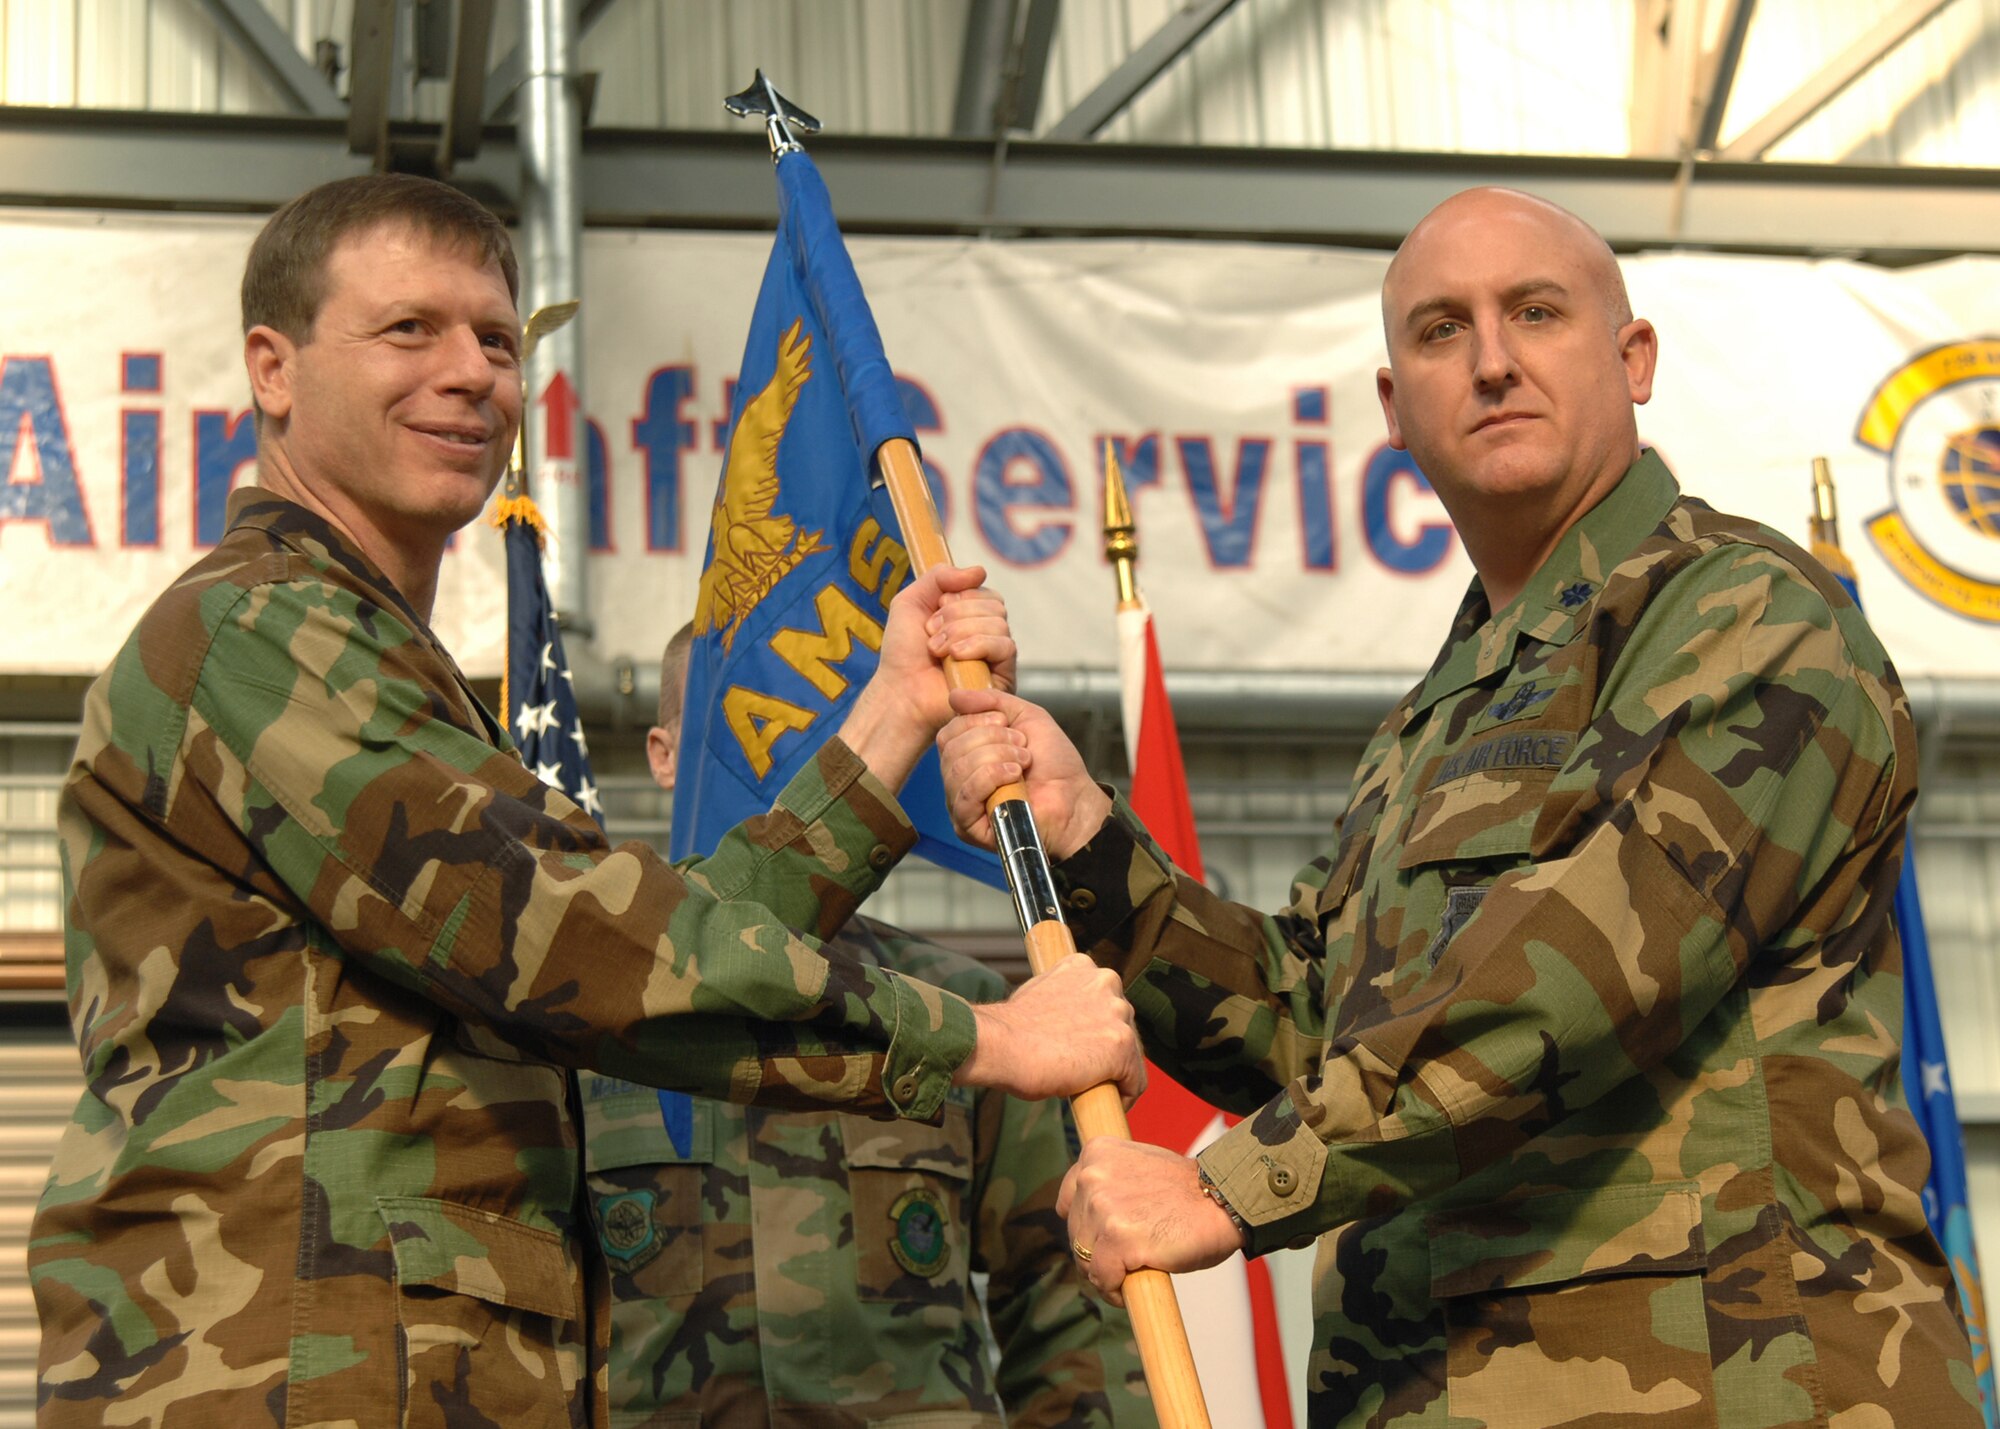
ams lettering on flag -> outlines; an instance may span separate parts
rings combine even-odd
[[[708,851],[742,818],[761,813],[837,727],[876,665],[890,602],[909,578],[910,564],[888,496],[869,480],[875,450],[889,438],[915,435],[835,224],[824,185],[807,154],[788,151],[777,162],[781,222],[754,310],[738,378],[730,433],[697,598],[671,840],[674,858]],[[908,780],[900,799],[918,830],[920,855],[997,887],[1005,883],[997,858],[959,842],[947,816],[934,752]]]

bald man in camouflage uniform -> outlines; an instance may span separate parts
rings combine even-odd
[[[879,671],[841,731],[765,815],[731,832],[711,857],[676,870],[639,845],[610,848],[591,818],[529,774],[427,624],[446,540],[481,509],[505,463],[521,408],[516,270],[503,228],[468,199],[426,179],[377,175],[322,186],[279,211],[254,244],[244,283],[245,358],[259,412],[259,484],[233,494],[225,539],[159,598],[86,699],[80,745],[60,803],[69,995],[87,1086],[54,1161],[32,1232],[29,1266],[42,1325],[41,1425],[579,1426],[605,1422],[606,1275],[585,1216],[573,1066],[744,1099],[935,1120],[955,1085],[1000,1084],[1032,1097],[1139,1074],[1136,1043],[1124,1053],[1116,981],[1080,959],[993,1009],[821,950],[810,938],[836,929],[914,837],[891,796],[947,712],[932,652],[983,644],[1005,664],[1012,647],[970,571],[911,587],[889,615]],[[1090,1004],[1075,1048],[1052,1060],[1049,1027],[1076,1000]]]
[[[1969,1346],[1949,1272],[1920,1208],[1927,1152],[1898,1090],[1901,958],[1889,915],[1918,768],[1909,709],[1889,663],[1857,609],[1824,570],[1779,534],[1682,496],[1659,457],[1639,451],[1633,407],[1650,396],[1657,337],[1631,314],[1609,249],[1572,215],[1521,194],[1477,189],[1440,205],[1405,241],[1383,285],[1390,364],[1378,378],[1392,444],[1410,450],[1448,508],[1478,572],[1433,668],[1390,715],[1365,752],[1334,847],[1299,873],[1292,904],[1273,918],[1221,901],[1176,871],[1123,805],[1113,810],[1043,714],[1006,697],[957,697],[946,767],[968,827],[984,792],[1025,766],[1080,944],[1126,976],[1154,1057],[1244,1121],[1192,1161],[1150,1148],[1093,1144],[1063,1190],[1073,1238],[1093,1280],[1112,1294],[1130,1267],[1192,1268],[1229,1253],[1319,1242],[1310,1390],[1313,1425],[1534,1429],[1568,1426],[1978,1425]]]
[[[846,1429],[898,1415],[923,1415],[926,1424],[1047,1429],[1148,1429],[1156,1424],[1126,1314],[1087,1294],[1054,1205],[1074,1144],[1065,1104],[953,1088],[939,1123],[883,1122],[840,1111],[799,1112],[740,1107],[588,1073],[582,1077],[588,1185],[611,1278],[610,1396],[613,1428],[699,1423],[713,1429]],[[986,966],[857,913],[825,944],[867,966],[886,968],[984,1004],[1006,996],[1007,981]],[[661,789],[674,789],[691,627],[682,627],[662,654],[658,722],[647,734],[648,765]],[[987,1276],[985,1314],[971,1280]]]

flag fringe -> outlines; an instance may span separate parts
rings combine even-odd
[[[536,534],[538,546],[544,544],[547,528],[546,521],[532,497],[523,495],[504,497],[496,502],[489,521],[494,527],[504,530],[510,521],[516,521],[531,527]]]

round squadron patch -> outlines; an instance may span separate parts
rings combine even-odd
[[[894,1258],[908,1273],[926,1278],[934,1277],[944,1268],[949,1254],[946,1210],[940,1198],[930,1189],[919,1187],[904,1192],[891,1206],[888,1213],[894,1228],[888,1245]]]
[[[655,1197],[651,1191],[637,1190],[603,1197],[599,1201],[600,1243],[606,1255],[620,1271],[629,1273],[647,1264],[660,1253],[665,1244],[653,1220]]]

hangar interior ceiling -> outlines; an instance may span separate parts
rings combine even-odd
[[[818,143],[853,231],[1221,235],[1382,246],[1449,188],[1506,174],[1570,203],[1624,248],[1680,245],[1753,251],[1843,253],[1897,263],[2000,246],[1987,209],[2000,165],[2000,0],[1162,0],[569,0],[580,34],[578,86],[587,97],[585,218],[592,223],[762,227],[770,218],[768,185],[734,183],[706,163],[762,143],[719,105],[760,66],[828,126]],[[0,201],[248,209],[268,208],[305,181],[381,162],[433,167],[446,126],[462,181],[505,205],[514,190],[512,104],[524,71],[524,0],[0,0],[0,132],[46,142],[0,146]]]
[[[891,137],[990,137],[997,118],[1022,137],[1156,144],[1655,157],[1700,152],[1792,162],[1992,167],[2000,160],[2000,0],[1459,0],[861,0],[575,0],[585,68],[599,75],[593,123],[607,128],[710,129],[730,127],[718,101],[761,65],[839,133]],[[509,73],[518,81],[521,3],[509,0],[0,0],[0,104],[246,115],[342,113],[358,71],[367,84],[371,46],[356,35],[392,11],[388,87],[395,117],[442,121],[452,82],[448,59],[466,30],[481,41],[488,116],[506,110]]]

